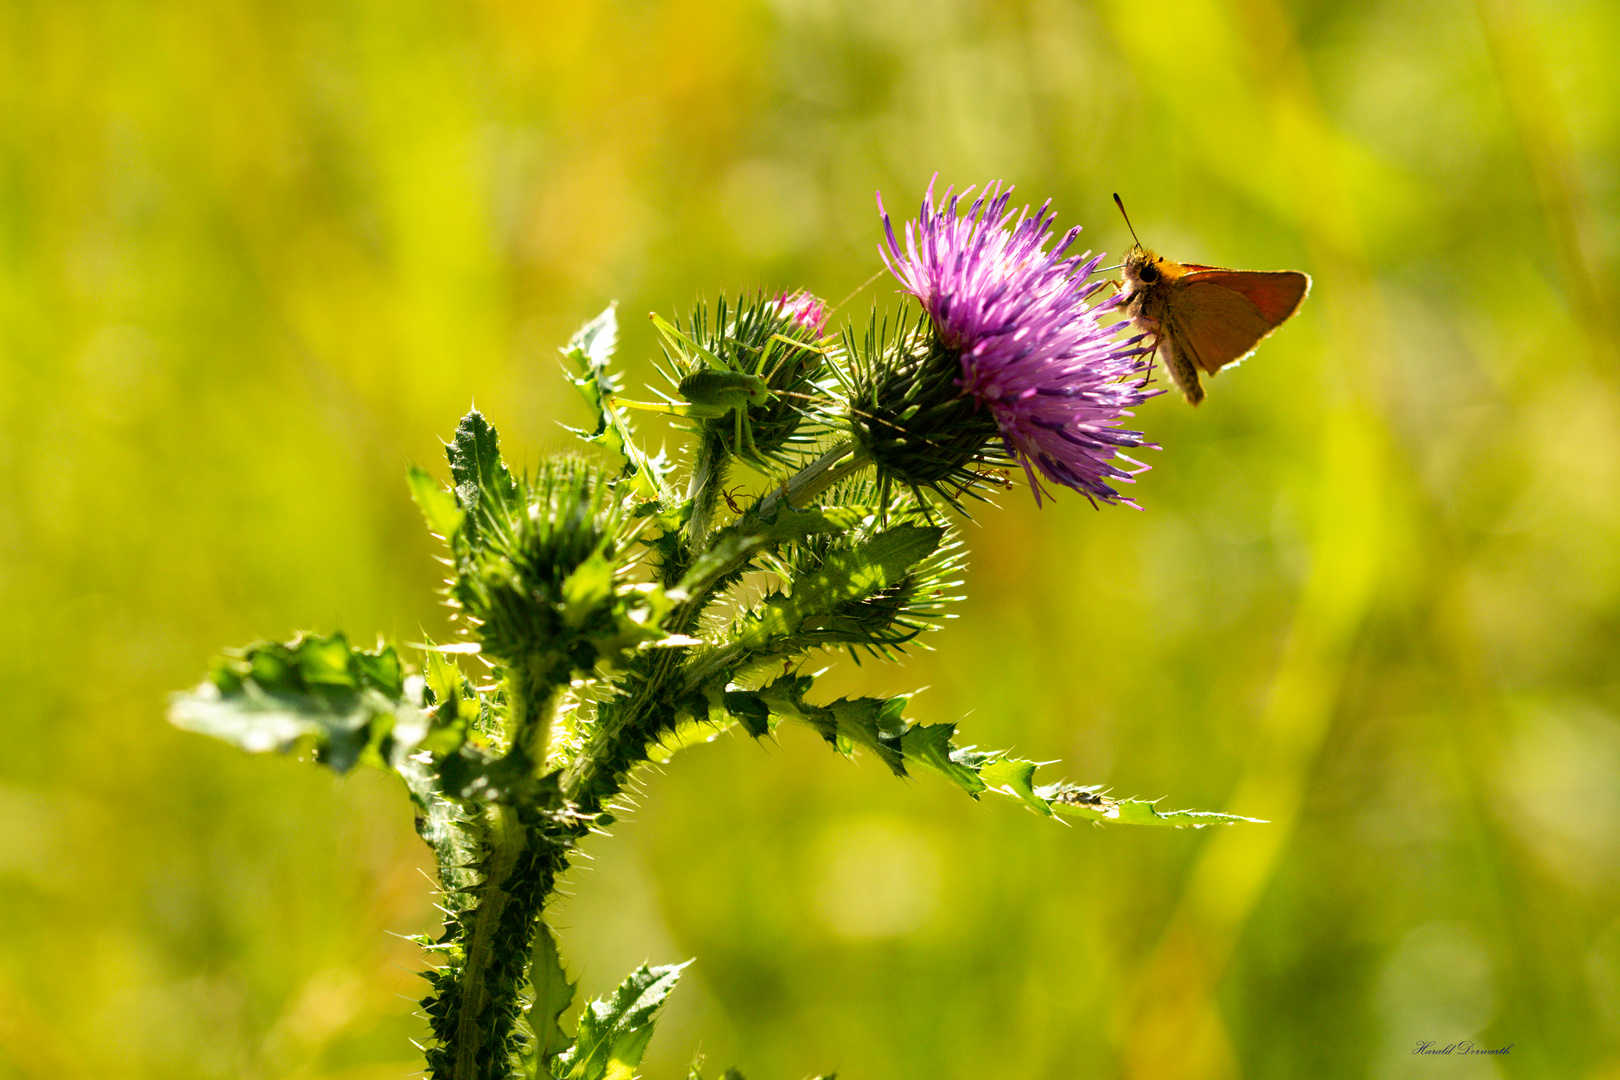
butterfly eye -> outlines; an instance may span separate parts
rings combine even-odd
[[[1160,279],[1161,275],[1155,266],[1150,264],[1142,267],[1138,272],[1138,279],[1145,283],[1151,283]]]

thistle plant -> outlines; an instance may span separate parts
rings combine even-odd
[[[975,797],[1000,794],[1047,818],[1190,828],[1246,818],[1158,808],[1067,781],[1037,782],[1037,762],[956,743],[956,726],[909,720],[907,695],[821,700],[808,661],[822,649],[897,659],[940,625],[959,593],[964,550],[954,520],[1020,468],[1039,501],[1043,482],[1076,490],[1097,504],[1134,503],[1118,492],[1145,467],[1120,453],[1149,443],[1120,424],[1146,396],[1150,359],[1098,296],[1097,259],[1067,254],[1078,228],[1051,245],[1051,211],[1010,212],[1010,194],[993,185],[965,210],[949,191],[937,205],[931,190],[901,243],[885,213],[883,259],[910,298],[898,315],[829,333],[827,306],[804,292],[761,295],[699,308],[683,322],[654,319],[663,341],[661,401],[628,401],[610,364],[619,335],[613,306],[585,325],[564,348],[565,372],[590,409],[581,451],[517,472],[502,459],[495,428],[476,410],[465,415],[447,447],[449,484],[412,468],[409,490],[445,551],[457,639],[414,646],[420,660],[408,665],[394,645],[358,648],[341,634],[301,636],[227,652],[200,686],[173,699],[171,721],[253,751],[301,752],[341,773],[362,762],[400,775],[437,863],[443,931],[420,940],[428,958],[426,1075],[439,1080],[519,1077],[588,1080],[632,1076],[683,965],[643,966],[583,1009],[571,1034],[561,1024],[575,997],[547,919],[549,905],[582,837],[611,828],[638,767],[731,728],[765,739],[784,721],[811,726],[839,754],[872,754],[898,776],[927,772]],[[632,418],[647,409],[678,418],[691,435],[685,469],[640,442]],[[736,462],[767,478],[755,492],[727,486]]]

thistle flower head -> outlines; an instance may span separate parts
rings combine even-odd
[[[879,196],[887,243],[879,248],[887,268],[927,311],[938,347],[956,358],[955,384],[960,394],[991,415],[1008,454],[1022,463],[1038,503],[1042,497],[1041,477],[1103,501],[1137,505],[1110,485],[1131,482],[1146,466],[1123,455],[1120,449],[1147,445],[1141,433],[1118,427],[1131,408],[1157,392],[1143,389],[1150,362],[1136,339],[1120,339],[1126,324],[1101,325],[1098,317],[1118,303],[1116,298],[1088,303],[1104,282],[1086,282],[1102,257],[1065,256],[1081,229],[1073,227],[1049,250],[1044,250],[1055,220],[1048,201],[1031,217],[1026,209],[1009,211],[1010,192],[997,183],[988,186],[962,215],[958,205],[973,189],[954,196],[949,188],[937,206],[931,182],[916,221],[905,223],[903,248]]]

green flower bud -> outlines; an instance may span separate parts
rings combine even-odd
[[[698,431],[728,454],[762,467],[769,461],[780,461],[796,442],[807,441],[801,433],[802,423],[822,396],[818,383],[828,368],[820,333],[826,317],[825,305],[806,292],[766,299],[762,295],[741,302],[733,315],[723,297],[718,301],[712,328],[705,308],[695,311],[685,331],[659,320],[666,342],[667,375],[684,404],[683,413],[695,421]]]

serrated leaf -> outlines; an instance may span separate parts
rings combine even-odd
[[[886,707],[891,703],[886,699],[864,697],[851,699],[840,699],[823,708],[807,707],[803,709],[806,720],[844,753],[848,754],[857,745],[873,752],[897,775],[906,775],[901,748],[901,739],[905,730],[905,722]]]
[[[955,784],[971,795],[977,796],[986,786],[974,768],[960,762],[956,757],[963,752],[951,743],[957,725],[948,724],[918,725],[910,727],[900,739],[904,761],[931,771]]]
[[[517,485],[500,454],[497,432],[478,411],[472,410],[461,419],[452,442],[446,448],[455,488],[456,502],[465,513],[475,514],[482,510],[484,514],[493,515],[514,508],[519,500]]]
[[[746,692],[726,692],[722,699],[726,713],[743,727],[748,734],[757,738],[764,737],[770,733],[772,726],[770,721],[771,711],[769,705],[758,694]]]
[[[1034,773],[1041,763],[1004,756],[1000,756],[983,764],[978,770],[979,779],[991,790],[1014,797],[1041,816],[1053,816],[1053,811],[1048,802],[1037,794],[1033,785]]]
[[[216,737],[249,752],[313,750],[323,762],[341,774],[363,760],[389,768],[408,742],[412,744],[428,730],[428,721],[415,702],[405,699],[404,669],[391,645],[371,652],[353,649],[341,633],[328,636],[303,635],[286,644],[259,643],[225,657],[210,679],[191,692],[174,695],[168,717],[175,726]],[[400,741],[393,737],[396,727],[411,734]]]
[[[900,525],[879,533],[856,545],[829,550],[818,569],[793,580],[791,594],[774,593],[748,619],[740,621],[732,636],[732,646],[756,650],[777,639],[806,638],[804,645],[852,640],[829,615],[841,605],[897,584],[915,564],[928,556],[938,545],[943,531],[933,526]]]
[[[774,728],[773,718],[787,718],[809,725],[842,753],[849,754],[858,746],[873,752],[898,775],[905,775],[901,742],[906,730],[906,722],[901,715],[905,699],[859,698],[837,700],[827,705],[816,705],[803,702],[802,695],[813,682],[808,676],[783,676],[757,692],[725,692],[722,700],[725,713],[732,722],[741,724],[752,736],[761,737]]]
[[[552,1080],[551,1062],[574,1043],[561,1029],[559,1019],[572,1002],[577,984],[568,981],[561,962],[555,938],[550,929],[542,924],[538,928],[532,950],[528,976],[533,995],[532,1002],[527,1012],[527,1021],[534,1038],[526,1054],[528,1075],[536,1080]]]
[[[1112,799],[1095,789],[1062,782],[1036,788],[1034,776],[1043,763],[1019,758],[1005,751],[985,751],[954,745],[955,724],[908,724],[901,715],[909,697],[845,699],[823,707],[802,701],[813,680],[806,676],[785,676],[752,693],[728,692],[723,699],[731,722],[746,722],[738,704],[753,698],[769,707],[772,719],[789,719],[809,725],[846,755],[859,745],[873,751],[899,776],[917,767],[941,776],[976,798],[987,792],[1012,797],[1041,816],[1082,818],[1098,822],[1166,827],[1200,827],[1211,824],[1258,823],[1258,819],[1206,811],[1156,811],[1154,801]]]
[[[739,723],[746,723],[743,719],[731,714],[723,714],[717,722],[710,712],[695,716],[682,716],[672,729],[663,733],[659,740],[648,747],[648,761],[660,764],[666,762],[679,752],[689,747],[710,742]]]
[[[688,688],[694,688],[768,656],[785,656],[818,646],[869,643],[877,629],[872,620],[885,624],[892,612],[863,612],[859,603],[902,582],[913,567],[933,553],[944,534],[939,527],[905,524],[827,551],[816,569],[800,574],[792,580],[791,592],[777,591],[736,621],[724,642],[696,658],[687,669]]]
[[[388,647],[374,651],[352,650],[349,657],[350,663],[358,669],[363,683],[377,688],[391,697],[399,697],[405,693],[405,669],[394,648]]]
[[[438,756],[454,752],[465,739],[468,730],[476,724],[480,713],[478,694],[456,664],[437,646],[425,644],[421,647],[425,657],[424,683],[431,697],[433,723],[421,746]]]
[[[1156,800],[1125,799],[1115,800],[1101,794],[1097,789],[1060,783],[1039,790],[1056,815],[1100,822],[1176,828],[1200,828],[1211,824],[1268,823],[1263,820],[1233,814],[1187,810],[1160,812],[1156,810]]]
[[[420,509],[429,528],[433,533],[448,540],[461,528],[465,513],[457,504],[455,494],[441,486],[430,474],[418,467],[412,466],[408,471],[408,482],[413,499]]]
[[[558,1071],[565,1080],[630,1080],[644,1053],[663,1003],[676,984],[684,964],[653,967],[643,965],[632,972],[607,1000],[598,999],[588,1004],[582,1015],[574,1047],[558,1057]]]
[[[614,395],[621,388],[620,381],[607,369],[618,338],[616,304],[612,304],[578,331],[562,351],[568,366],[566,375],[595,413],[596,424],[588,431],[574,430],[584,441],[602,446],[624,462],[621,475],[628,477],[643,494],[660,502],[670,501],[664,478],[667,467],[662,458],[649,457],[638,445],[632,426],[615,404]]]
[[[713,535],[707,551],[698,558],[679,585],[682,590],[694,595],[712,588],[720,579],[740,568],[757,552],[820,533],[841,533],[850,530],[870,516],[871,511],[864,507],[845,506],[823,507],[801,510],[783,503],[767,515],[749,514]]]
[[[618,328],[616,316],[616,303],[612,303],[596,317],[582,326],[570,340],[564,351],[572,357],[576,357],[583,369],[596,377],[599,383],[612,380],[606,376],[606,368],[616,349],[618,338]]]

